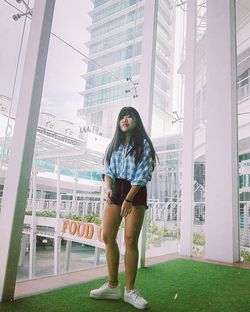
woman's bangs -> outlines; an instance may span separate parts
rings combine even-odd
[[[128,116],[128,115],[132,117],[134,119],[135,119],[135,115],[133,111],[130,107],[125,107],[120,111],[119,115],[119,119],[120,121],[123,117],[124,119],[124,116]]]

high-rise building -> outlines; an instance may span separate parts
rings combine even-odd
[[[89,48],[89,58],[86,60],[88,65],[87,73],[82,76],[86,82],[86,88],[82,93],[84,97],[84,102],[83,109],[78,110],[78,116],[85,126],[95,127],[97,131],[105,136],[111,137],[114,130],[116,117],[119,111],[122,106],[132,106],[137,107],[140,84],[140,77],[142,58],[142,44],[147,35],[144,31],[144,7],[147,1],[155,1],[157,10],[157,22],[153,32],[156,37],[156,45],[153,47],[155,55],[154,82],[153,102],[154,106],[152,120],[156,122],[158,127],[155,130],[159,136],[166,134],[166,129],[169,122],[168,114],[172,112],[172,93],[174,42],[175,12],[174,0],[93,0],[93,10],[89,13],[92,17],[92,24],[89,28],[90,34],[90,39],[87,45]]]

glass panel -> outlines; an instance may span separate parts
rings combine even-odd
[[[250,123],[250,108],[249,85],[250,64],[248,60],[250,51],[249,43],[249,39],[243,28],[240,27],[237,33],[238,37],[238,79],[237,83],[238,99],[238,115],[239,155],[239,197],[240,203],[239,203],[240,243],[241,248],[240,252],[241,256],[240,260],[244,262],[250,262],[250,151],[249,129]],[[241,19],[238,15],[238,24],[241,24]],[[246,42],[248,43],[245,47],[241,45]],[[238,11],[242,8],[238,6]]]
[[[9,157],[12,145],[12,139],[14,131],[16,114],[24,61],[27,45],[27,41],[31,22],[30,15],[21,17],[20,15],[26,12],[25,6],[14,3],[14,6],[8,2],[1,1],[0,4],[1,17],[0,26],[0,41],[2,44],[2,49],[0,49],[0,66],[1,70],[0,75],[0,157],[0,212],[6,173],[8,169]],[[17,280],[29,278],[29,255],[28,257],[29,236],[27,233],[29,230],[29,226],[24,228],[21,240],[21,249],[18,264]],[[31,5],[34,1],[30,1]]]
[[[0,49],[0,69],[1,67],[0,77],[1,81],[0,86],[0,207],[1,209],[1,204],[4,185],[4,178],[8,167],[8,163],[15,123],[15,117],[17,108],[20,85],[23,66],[27,43],[27,38],[30,26],[30,16],[19,18],[18,15],[25,11],[25,7],[21,7],[17,4],[11,5],[7,2],[2,1],[0,4],[0,10],[2,14],[0,32],[0,42],[4,44],[4,48]]]
[[[100,23],[89,17],[88,13],[94,9],[95,2],[80,1],[72,3],[60,0],[56,5],[54,15],[47,62],[43,93],[37,131],[35,151],[24,228],[29,238],[26,247],[26,255],[22,257],[23,268],[18,271],[19,279],[32,278],[91,268],[105,264],[104,244],[101,235],[101,224],[103,205],[103,184],[101,178],[103,155],[116,127],[115,120],[122,106],[133,106],[137,91],[136,87],[139,73],[142,35],[142,24],[137,23],[143,11],[134,1],[122,1],[131,7],[133,19],[122,6],[119,14],[127,16],[122,25],[116,27],[115,31],[125,35],[119,38],[111,32],[107,40],[103,40],[103,33],[94,32]],[[123,237],[123,224],[117,235],[122,259],[124,254]],[[109,13],[109,20],[116,19],[115,13]],[[109,4],[99,2],[97,10]],[[131,28],[137,30],[131,36],[127,35]],[[83,42],[88,42],[87,47],[83,48]]]
[[[30,277],[43,276],[90,268],[103,263],[102,251],[98,251],[97,245],[104,246],[96,237],[100,224],[100,216],[102,209],[100,171],[103,153],[109,140],[103,137],[101,128],[102,114],[95,111],[91,113],[87,110],[83,114],[83,107],[88,105],[84,100],[85,84],[82,76],[86,75],[88,63],[93,63],[88,56],[88,49],[83,47],[83,43],[89,41],[89,33],[86,28],[91,24],[91,20],[87,13],[93,9],[93,2],[79,1],[72,3],[56,1],[47,62],[42,100],[37,131],[36,144],[32,171],[30,196],[25,218],[25,224],[33,223],[32,218],[35,217],[36,227],[36,232],[30,231],[31,240],[36,236],[36,248],[29,247],[30,261],[32,261],[33,273],[29,272]],[[95,64],[100,74],[104,74],[99,64]],[[88,121],[85,114],[89,116]]]
[[[237,54],[237,84],[238,106],[238,134],[239,172],[239,215],[240,237],[240,260],[244,262],[250,262],[250,136],[249,138],[250,130],[250,97],[249,88],[250,64],[249,60],[250,48],[250,40],[248,30],[249,24],[249,20],[245,19],[245,17],[249,12],[249,8],[244,6],[242,1],[238,1],[236,6],[237,18]]]
[[[173,80],[176,75],[177,78],[177,68],[174,67],[174,61],[175,35],[178,31],[179,40],[176,44],[176,59],[179,63],[178,55],[181,48],[180,44],[183,40],[181,32],[181,26],[183,22],[182,12],[177,12],[176,7],[173,1],[159,1],[157,20],[156,55],[155,60],[155,68],[152,125],[151,135],[159,160],[149,187],[150,200],[149,205],[146,258],[157,256],[169,254],[178,252],[179,238],[180,202],[180,166],[182,142],[181,134],[182,124],[182,102],[176,93],[180,94],[181,86],[181,80],[178,86],[173,87]],[[176,13],[178,17],[176,20]]]

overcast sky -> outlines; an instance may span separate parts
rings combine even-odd
[[[77,110],[83,107],[83,98],[79,93],[85,89],[85,80],[80,76],[87,72],[86,64],[83,60],[83,56],[78,53],[60,41],[52,35],[50,41],[41,107],[41,112],[47,112],[56,115],[57,119],[65,119],[76,122]],[[89,33],[86,28],[91,24],[91,19],[88,13],[92,10],[93,4],[91,0],[57,0],[55,8],[52,28],[52,32],[59,36],[66,41],[88,56],[88,49],[85,44],[89,39]],[[0,10],[1,14],[0,23],[0,95],[4,95],[11,97],[12,93],[16,67],[22,32],[25,19],[23,18],[17,21],[12,20],[12,15],[19,12],[3,0],[0,0]],[[179,97],[181,95],[180,88],[180,78],[177,74],[179,54],[183,39],[178,37],[179,21],[176,25],[177,36],[175,42],[177,45],[181,42],[180,47],[176,46],[175,53],[176,56],[174,70],[174,75],[179,77],[174,84],[173,111],[177,110],[181,116],[182,114],[179,107],[180,102]],[[16,89],[14,96],[14,104],[18,103],[18,96],[21,78],[23,61],[25,53],[25,46],[29,31],[30,21],[28,18],[25,34],[22,57],[19,67]],[[16,3],[16,0],[9,0],[7,1],[24,11],[24,5]],[[178,122],[170,128],[174,133],[179,125]],[[30,0],[30,7],[33,8],[34,4],[34,0]],[[182,12],[179,8],[176,12],[177,16]],[[157,123],[154,127],[157,133]]]
[[[53,36],[51,36],[45,78],[41,111],[49,112],[54,114],[60,119],[67,118],[69,120],[75,120],[77,109],[83,107],[83,97],[78,93],[84,90],[85,82],[81,75],[86,72],[86,65],[83,60],[82,56],[61,42]],[[3,0],[0,0],[0,10],[1,14],[0,25],[0,94],[11,97],[12,93],[18,56],[23,28],[24,22],[24,17],[15,22],[12,18],[13,14],[19,13],[16,9],[12,7]],[[89,0],[76,0],[72,1],[66,0],[57,0],[54,13],[52,32],[56,34],[79,50],[88,55],[88,50],[84,43],[89,40],[89,33],[85,28],[91,24],[91,19],[88,14],[94,4]],[[14,99],[14,103],[17,104],[17,96],[19,91],[23,61],[25,53],[25,48],[30,24],[30,20],[27,20],[26,28],[19,71]],[[22,11],[25,9],[23,4],[19,4],[14,0],[7,0]],[[30,6],[32,9],[34,1],[30,1]]]

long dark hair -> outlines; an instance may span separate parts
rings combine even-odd
[[[119,146],[124,143],[125,139],[125,134],[121,131],[120,126],[120,120],[125,116],[130,115],[135,121],[135,126],[129,143],[133,146],[129,153],[135,152],[135,162],[136,164],[140,161],[143,150],[144,143],[144,139],[147,141],[151,149],[153,163],[153,167],[155,167],[156,161],[157,156],[155,150],[151,141],[145,130],[140,116],[138,112],[135,108],[131,107],[123,107],[120,112],[117,119],[116,129],[113,138],[106,151],[104,158],[104,162],[110,163],[111,156],[114,151],[118,150]]]

